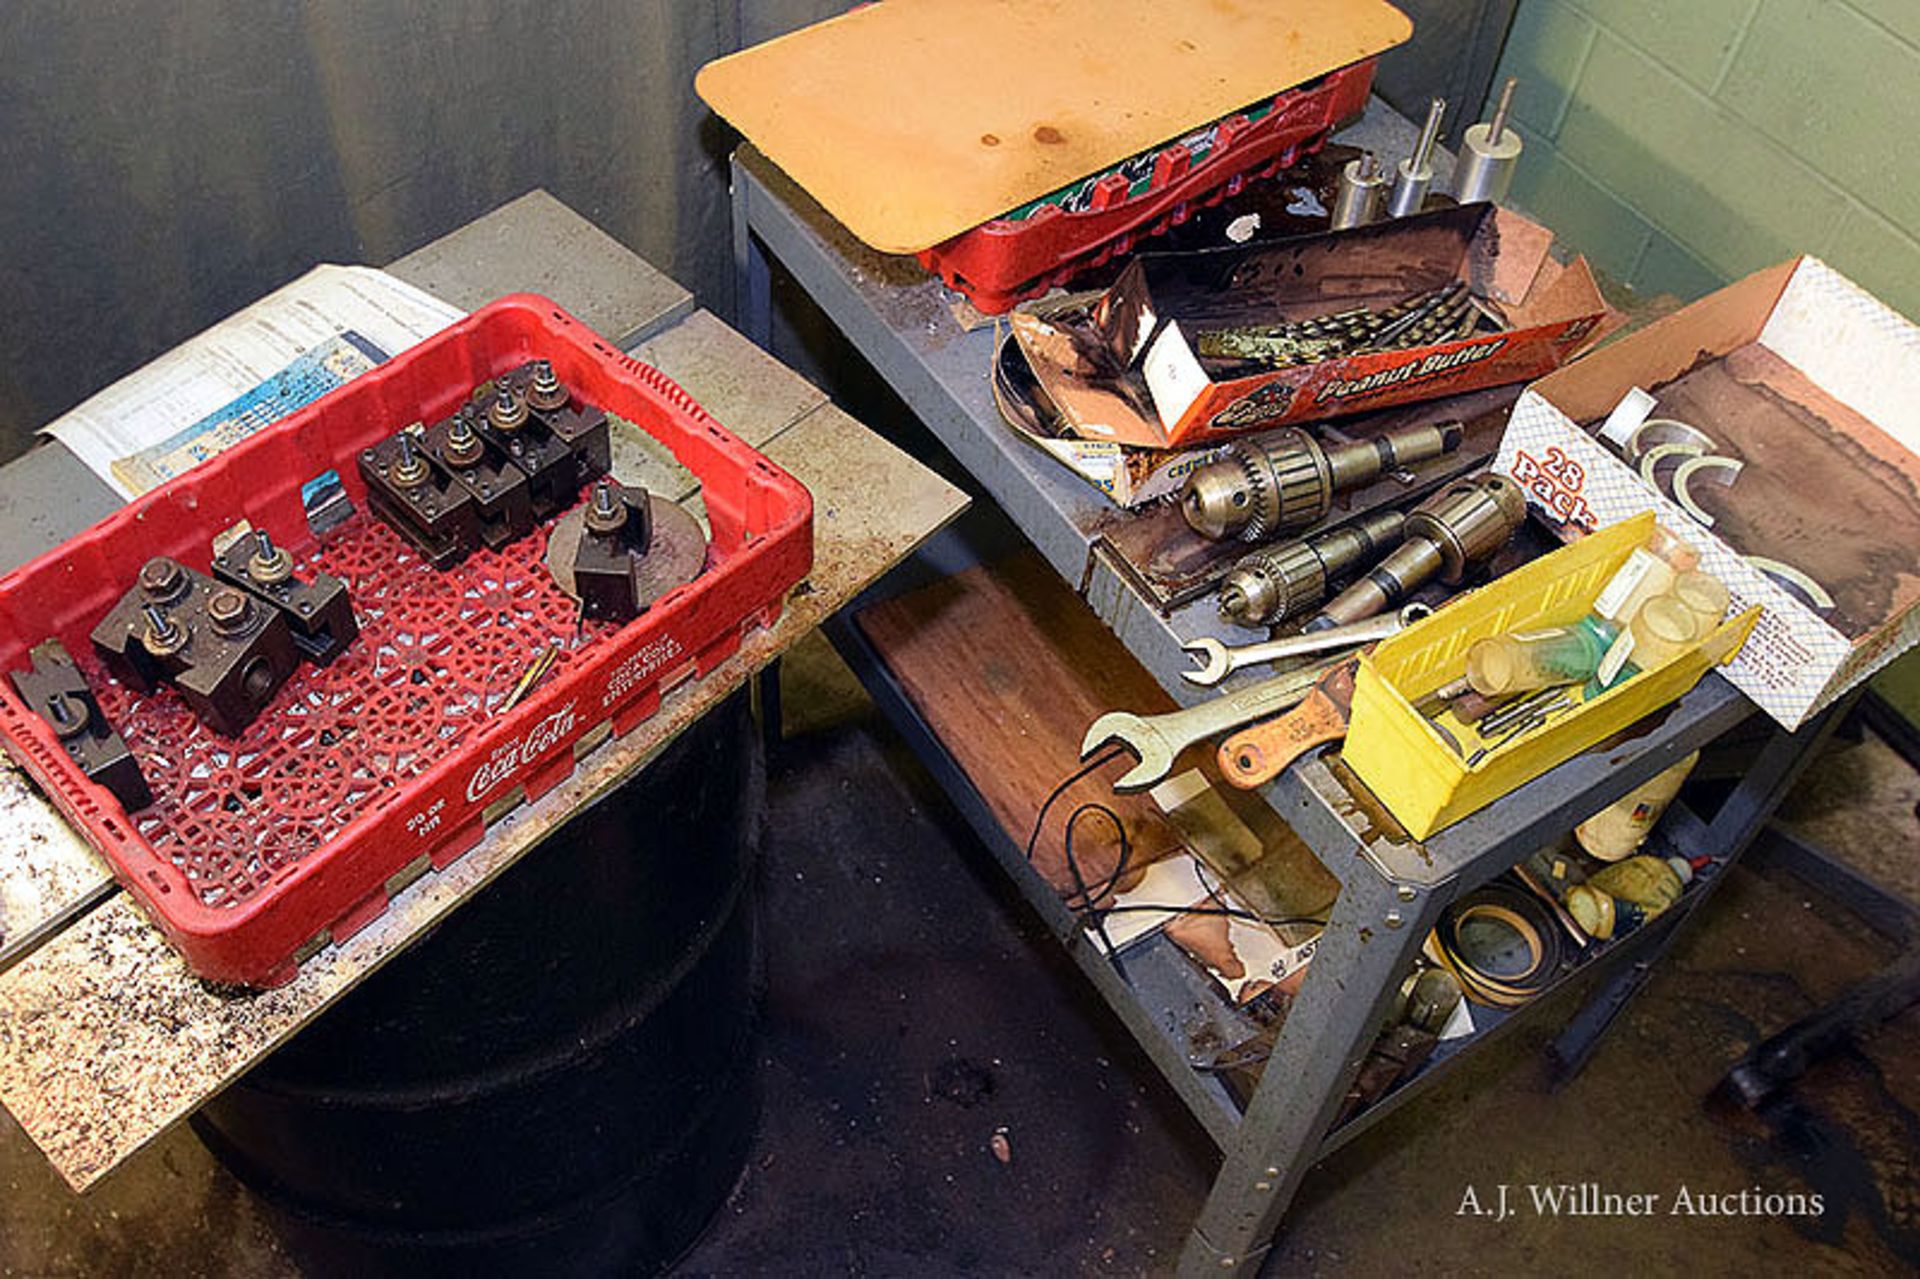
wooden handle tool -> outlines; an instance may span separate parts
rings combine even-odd
[[[1227,737],[1218,750],[1218,762],[1224,776],[1235,787],[1249,790],[1271,780],[1311,748],[1343,739],[1348,729],[1358,657],[1341,662],[1326,671],[1301,703],[1288,712]]]

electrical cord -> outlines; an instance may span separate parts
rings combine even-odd
[[[1196,860],[1197,876],[1212,906],[1193,904],[1116,903],[1105,907],[1097,904],[1124,880],[1133,863],[1133,845],[1122,818],[1108,805],[1095,800],[1080,804],[1067,817],[1063,833],[1064,856],[1074,889],[1062,900],[1075,917],[1092,928],[1122,979],[1132,984],[1106,926],[1106,918],[1112,914],[1153,912],[1181,917],[1224,917],[1276,928],[1291,926],[1326,926],[1327,919],[1312,916],[1274,917],[1229,904],[1206,876],[1203,866]],[[1088,816],[1102,816],[1113,826],[1118,850],[1115,866],[1096,886],[1088,883],[1074,845],[1079,823]],[[1068,790],[1117,758],[1125,748],[1114,746],[1090,759],[1051,790],[1038,811],[1025,848],[1025,857],[1031,865],[1048,814]]]

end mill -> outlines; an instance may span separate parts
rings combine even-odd
[[[1282,545],[1258,550],[1245,557],[1224,576],[1217,605],[1223,619],[1248,628],[1282,622],[1322,603],[1329,594],[1330,584],[1364,563],[1369,563],[1400,541],[1407,517],[1401,512],[1390,509],[1369,514],[1345,526]]]
[[[1374,568],[1326,605],[1303,629],[1319,630],[1379,615],[1435,576],[1448,583],[1459,582],[1469,566],[1488,558],[1504,546],[1525,518],[1526,502],[1519,485],[1503,475],[1487,474],[1451,485],[1419,505],[1407,518],[1403,542]]]
[[[1431,101],[1429,113],[1413,154],[1398,164],[1389,202],[1389,213],[1394,219],[1420,213],[1432,185],[1434,174],[1432,159],[1447,105],[1445,100],[1437,98]]]
[[[1337,231],[1365,225],[1378,220],[1387,184],[1387,175],[1380,170],[1375,156],[1369,151],[1360,158],[1347,163],[1339,174],[1337,195],[1331,215],[1331,229]]]
[[[1456,199],[1462,204],[1480,201],[1503,202],[1507,195],[1524,145],[1519,133],[1506,125],[1518,79],[1510,78],[1505,83],[1490,121],[1473,125],[1465,131],[1457,160],[1454,178]]]
[[[1222,457],[1193,470],[1183,488],[1180,505],[1189,525],[1209,539],[1260,541],[1290,529],[1306,527],[1328,514],[1334,494],[1365,483],[1384,472],[1436,457],[1457,447],[1463,432],[1458,423],[1397,429],[1370,440],[1327,448],[1302,430],[1290,429],[1277,433],[1266,442],[1238,441]]]

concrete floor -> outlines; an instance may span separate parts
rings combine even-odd
[[[684,1274],[1141,1274],[1166,1270],[1206,1192],[1215,1158],[1208,1144],[823,646],[813,644],[788,669],[789,745],[774,763],[767,867],[770,979],[763,1058],[766,1105],[761,1137],[733,1198],[683,1266]],[[1739,872],[1575,1081],[1552,1091],[1538,1050],[1565,1005],[1480,1055],[1436,1092],[1388,1120],[1310,1175],[1268,1273],[1488,1273],[1516,1271],[1907,1274],[1920,1260],[1920,1013],[1910,1012],[1817,1068],[1778,1113],[1762,1118],[1701,1104],[1727,1064],[1758,1038],[1833,996],[1887,957],[1890,948],[1792,879]],[[84,1199],[69,1194],[10,1120],[0,1120],[0,1272],[10,1275],[293,1275],[256,1204],[184,1130],[162,1139]],[[1794,799],[1795,821],[1912,883],[1917,842],[1912,774],[1870,740],[1828,760]],[[1456,1215],[1466,1188],[1586,1181],[1670,1200],[1677,1191],[1819,1191],[1829,1209],[1821,1218],[1483,1219]],[[995,1133],[1007,1137],[1009,1161],[991,1153]]]

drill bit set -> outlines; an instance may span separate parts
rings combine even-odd
[[[1202,330],[1196,337],[1196,351],[1204,359],[1250,363],[1273,368],[1312,363],[1364,353],[1436,345],[1504,329],[1504,323],[1494,309],[1474,296],[1464,282],[1454,281],[1377,310],[1362,305],[1303,320],[1271,325]]]
[[[1025,303],[1010,315],[1010,329],[1033,379],[1068,431],[1107,446],[1166,449],[1234,439],[1249,429],[1324,420],[1536,379],[1562,364],[1590,341],[1609,313],[1588,269],[1578,259],[1558,271],[1545,269],[1552,237],[1514,212],[1480,203],[1435,210],[1345,231],[1198,252],[1139,255],[1104,293]]]

